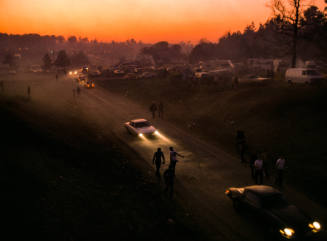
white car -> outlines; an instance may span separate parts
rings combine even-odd
[[[139,136],[139,137],[148,136],[152,136],[158,134],[158,132],[157,130],[148,120],[144,119],[135,119],[125,123],[125,127],[128,132],[128,133]]]

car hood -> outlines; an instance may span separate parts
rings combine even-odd
[[[280,219],[283,223],[283,224],[287,226],[295,229],[299,229],[303,231],[303,229],[307,229],[308,225],[310,221],[309,218],[296,207],[294,205],[290,205],[288,206],[283,208],[275,209],[271,209],[271,212]]]
[[[148,134],[152,133],[156,131],[156,130],[157,129],[152,126],[148,127],[140,128],[137,128],[138,133]]]

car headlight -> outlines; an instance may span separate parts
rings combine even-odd
[[[141,133],[138,134],[139,137],[143,137],[143,134]]]
[[[293,229],[289,228],[284,228],[283,230],[281,229],[280,231],[281,235],[289,239],[292,238],[293,234],[294,236],[295,231]]]
[[[312,232],[316,232],[320,231],[321,227],[321,224],[317,221],[312,222],[314,223],[309,223],[309,225],[308,225],[312,230]]]
[[[156,135],[160,134],[159,133],[157,130],[153,133]]]

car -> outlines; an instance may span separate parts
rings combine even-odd
[[[141,137],[146,136],[153,136],[158,134],[159,133],[158,131],[148,120],[144,119],[135,119],[125,123],[125,127],[128,133],[133,135]]]
[[[285,199],[280,191],[273,187],[264,185],[255,185],[238,188],[234,187],[228,188],[225,193],[233,202],[234,208],[238,211],[244,211],[268,225],[270,231],[284,239],[300,239],[314,236],[316,234],[321,231],[322,226],[318,220],[309,216],[295,206],[291,204]]]

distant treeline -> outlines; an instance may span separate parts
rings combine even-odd
[[[2,60],[7,53],[20,53],[23,57],[40,61],[46,52],[55,57],[62,50],[66,51],[69,56],[77,56],[82,51],[88,56],[91,62],[97,61],[104,65],[115,64],[138,59],[142,62],[143,56],[150,56],[155,64],[160,65],[167,63],[195,63],[212,59],[230,59],[236,61],[241,61],[250,58],[288,58],[292,55],[291,47],[294,25],[286,19],[278,15],[268,20],[265,24],[261,24],[257,29],[253,23],[247,26],[242,33],[239,31],[227,34],[219,39],[217,43],[210,42],[203,40],[194,47],[190,42],[182,42],[178,44],[170,44],[166,41],[161,41],[154,44],[147,44],[130,39],[124,42],[100,42],[86,38],[72,36],[66,39],[62,36],[30,34],[16,35],[0,33],[0,57]],[[316,7],[312,6],[305,10],[301,16],[298,26],[299,30],[297,38],[297,56],[304,60],[318,59],[323,60],[327,60],[327,16]]]
[[[196,62],[202,60],[206,60],[218,58],[240,60],[248,58],[283,58],[291,56],[291,44],[293,31],[293,27],[291,23],[285,19],[282,19],[279,15],[267,21],[265,24],[261,24],[257,30],[254,24],[248,25],[242,34],[240,31],[228,34],[219,39],[218,43],[214,43],[203,41],[195,46],[189,57],[191,62]],[[301,16],[298,37],[298,57],[305,59],[327,59],[327,20],[326,15],[315,6],[312,6],[304,11],[303,16]]]

